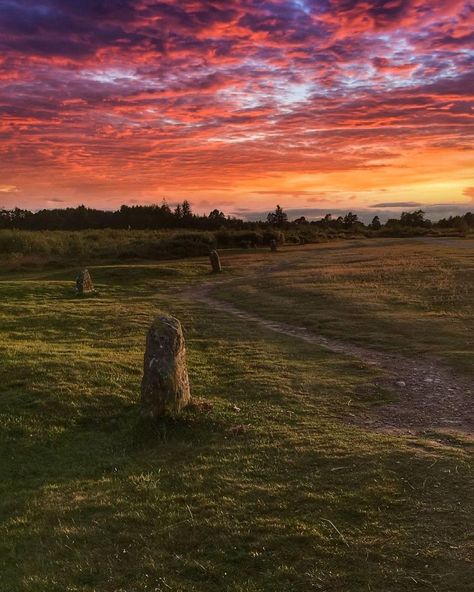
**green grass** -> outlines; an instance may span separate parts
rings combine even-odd
[[[265,316],[280,318],[288,301],[286,320],[317,327],[318,315],[338,315],[345,311],[344,324],[326,324],[327,333],[353,336],[346,325],[353,302],[365,303],[367,316],[351,321],[364,330],[356,339],[386,343],[378,336],[390,311],[394,326],[405,324],[407,315],[423,324],[431,314],[438,331],[453,332],[461,345],[466,334],[450,327],[456,313],[468,324],[470,302],[453,292],[434,307],[432,292],[421,282],[408,305],[404,300],[410,278],[393,266],[400,281],[367,283],[360,293],[361,275],[342,273],[348,263],[385,275],[387,259],[395,259],[380,242],[376,258],[365,245],[345,244],[339,248],[290,249],[278,254],[228,255],[222,277],[210,276],[208,260],[91,267],[99,296],[80,300],[73,296],[75,269],[3,275],[0,279],[0,347],[2,366],[0,389],[0,591],[5,592],[73,592],[308,591],[431,590],[449,592],[470,591],[473,579],[471,524],[473,512],[471,450],[462,439],[431,437],[397,437],[368,432],[347,422],[347,415],[373,403],[371,386],[377,371],[353,360],[208,309],[183,292],[203,282],[241,278],[232,292],[222,284],[218,291]],[[185,330],[193,397],[207,403],[187,410],[180,419],[152,425],[139,421],[138,402],[146,330],[159,309],[180,317]],[[441,248],[428,251],[434,272],[454,256],[464,277],[473,277],[470,251],[451,255]],[[432,337],[416,332],[406,336],[402,331],[392,347],[426,348]],[[445,337],[430,348],[464,365],[467,358],[460,344],[454,352],[446,348],[452,341]],[[251,274],[270,266],[281,268],[255,282]],[[370,331],[364,321],[369,317],[382,324]],[[323,307],[317,297],[321,290],[328,296]],[[411,253],[425,246],[399,246]],[[244,426],[242,435],[234,435],[235,426]],[[370,267],[356,260],[370,257]],[[390,299],[399,288],[399,302]]]
[[[440,358],[461,371],[473,373],[474,325],[474,240],[460,241],[447,240],[446,246],[435,238],[431,242],[416,240],[376,240],[330,245],[310,246],[298,252],[280,253],[281,257],[273,259],[277,268],[271,273],[259,273],[249,260],[246,265],[241,262],[249,274],[243,281],[223,286],[214,293],[220,297],[236,303],[241,307],[269,318],[305,326],[325,335],[379,348],[404,352],[409,355],[426,354]]]

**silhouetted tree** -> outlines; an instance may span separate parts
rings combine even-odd
[[[402,212],[400,219],[401,226],[420,227],[430,227],[432,221],[425,219],[425,212],[422,210],[417,210],[413,212]]]
[[[301,216],[293,221],[293,223],[299,225],[304,224],[308,224],[308,222],[305,216]]]
[[[225,214],[217,209],[213,209],[209,214],[207,218],[208,224],[209,229],[217,229],[226,224],[226,218]]]
[[[327,213],[321,221],[321,225],[326,228],[329,228],[331,225],[333,221],[332,215],[331,213]]]
[[[376,215],[372,220],[372,221],[369,226],[370,229],[375,230],[380,230],[382,226],[379,216]]]
[[[162,204],[161,208],[164,214],[171,214],[171,209],[168,204],[165,198],[162,199]]]
[[[358,220],[358,218],[357,214],[352,214],[354,213],[350,212],[344,217],[343,222],[343,224],[346,229],[349,229],[353,227]]]
[[[278,204],[274,212],[270,212],[267,216],[267,222],[272,225],[281,226],[285,225],[288,221],[288,216]]]
[[[182,215],[183,219],[188,219],[192,217],[192,212],[191,207],[189,201],[185,200],[184,200],[181,207],[182,209]]]

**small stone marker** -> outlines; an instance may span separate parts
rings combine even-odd
[[[277,250],[277,244],[276,240],[272,239],[270,242],[270,246],[271,252],[276,252]]]
[[[87,269],[83,269],[76,278],[76,293],[79,295],[83,295],[87,294],[94,293],[94,288],[89,271]]]
[[[141,386],[141,413],[143,417],[153,419],[165,416],[176,416],[190,401],[191,397],[185,355],[186,351],[181,324],[176,318],[163,314],[155,319],[148,332],[144,360],[144,373]]]
[[[217,251],[218,250],[212,250],[209,255],[213,273],[220,273],[222,270],[222,268],[219,255]]]

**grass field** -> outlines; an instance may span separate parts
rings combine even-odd
[[[210,309],[192,297],[192,289],[206,282],[216,283],[214,293],[264,317],[302,325],[329,336],[411,355],[429,353],[464,373],[472,372],[473,338],[474,241],[438,242],[373,240],[283,249],[279,254],[266,252],[223,254],[224,274],[211,277],[207,259],[155,263],[104,265],[90,268],[99,296],[77,300],[73,293],[76,269],[4,273],[0,278],[0,348],[2,359],[0,390],[0,592],[156,592],[357,591],[397,592],[419,590],[446,592],[471,591],[474,577],[472,448],[466,440],[425,434],[395,435],[367,431],[347,421],[347,415],[372,406],[378,398],[370,387],[379,371],[363,363]],[[139,421],[138,402],[146,330],[159,309],[172,313],[182,321],[187,341],[189,370],[195,404],[178,420],[151,425]]]
[[[281,253],[274,258],[268,273],[260,260],[257,266],[250,256],[244,266],[251,275],[243,281],[225,285],[213,292],[223,298],[268,318],[289,322],[307,327],[330,337],[335,337],[378,348],[405,352],[410,355],[424,353],[441,358],[462,371],[474,373],[473,353],[474,347],[474,240],[427,239],[403,240],[394,239],[387,241],[361,241],[331,245],[310,246],[290,256]]]

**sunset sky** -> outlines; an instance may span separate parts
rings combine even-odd
[[[309,216],[341,210],[380,212],[420,207],[441,215],[474,209],[474,0],[292,0],[285,1],[123,0],[0,0],[0,206],[36,209],[82,204],[109,209],[125,204],[190,201],[198,213],[217,207],[228,214],[253,217],[279,204],[296,214],[306,209]]]

